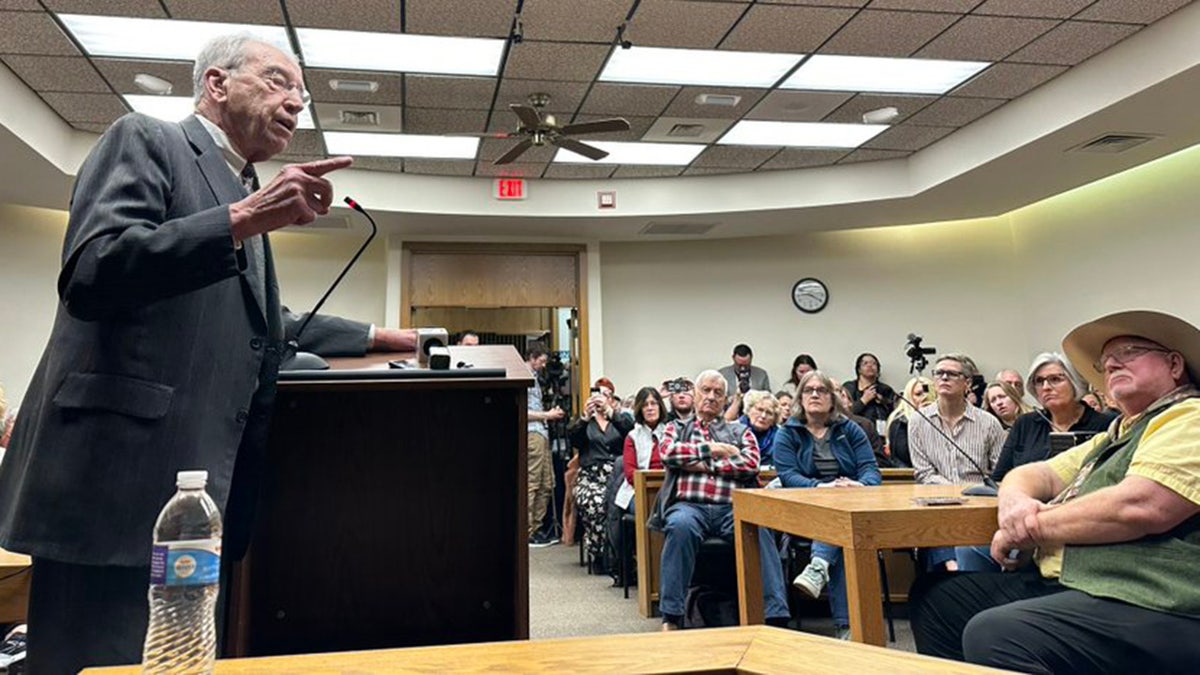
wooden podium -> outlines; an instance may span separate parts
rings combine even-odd
[[[478,368],[504,368],[506,378],[301,380],[280,382],[253,534],[247,556],[232,568],[224,656],[257,656],[528,639],[528,611],[526,393],[533,379],[512,346],[451,347],[451,364],[466,361]],[[387,370],[387,360],[409,356],[393,354],[332,361],[333,369]]]

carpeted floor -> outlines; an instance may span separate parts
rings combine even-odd
[[[630,589],[630,599],[623,598],[621,587],[613,587],[610,577],[588,575],[585,568],[579,566],[579,548],[557,545],[546,548],[529,549],[530,598],[530,630],[532,639],[538,639],[658,631],[662,625],[659,618],[643,619],[638,610],[635,587]],[[800,619],[800,629],[815,634],[830,635],[834,632],[829,617],[806,616]],[[888,647],[915,652],[908,621],[903,619],[895,619],[896,641]]]

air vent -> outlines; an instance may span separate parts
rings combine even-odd
[[[707,233],[717,225],[713,223],[680,223],[658,222],[649,222],[638,234],[647,235],[702,235]]]
[[[1121,153],[1152,140],[1157,137],[1152,135],[1132,134],[1123,134],[1111,133],[1094,139],[1070,149],[1069,152],[1081,152],[1114,154]]]
[[[696,104],[703,105],[709,105],[729,107],[737,106],[741,100],[741,96],[726,94],[715,94],[703,93],[698,95],[695,99]]]
[[[671,127],[667,133],[668,136],[676,137],[697,138],[704,134],[706,127],[700,124],[676,124]]]
[[[344,109],[340,111],[340,121],[342,125],[357,126],[370,126],[375,127],[379,126],[379,116],[377,112],[372,110],[350,110]]]
[[[365,80],[332,79],[328,82],[332,90],[343,92],[366,93],[375,93],[379,88],[379,83],[375,81]]]

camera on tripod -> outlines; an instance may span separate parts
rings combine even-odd
[[[910,373],[917,373],[922,371],[928,367],[928,363],[927,356],[935,354],[938,350],[934,347],[928,347],[922,346],[922,336],[911,333],[907,335],[906,354],[910,361]]]

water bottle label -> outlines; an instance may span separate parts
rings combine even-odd
[[[221,539],[206,539],[169,542],[153,546],[152,550],[151,569],[151,583],[156,585],[173,586],[204,585],[219,583]]]

